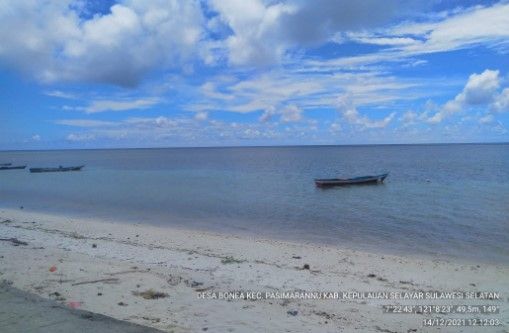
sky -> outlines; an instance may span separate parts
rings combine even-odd
[[[509,142],[509,1],[370,0],[356,1],[328,0],[125,0],[121,1],[81,0],[3,0],[0,4],[0,150],[25,149],[110,148],[288,145],[426,143],[459,142]]]

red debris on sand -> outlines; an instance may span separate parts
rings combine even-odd
[[[57,269],[57,267],[55,266],[51,266],[49,269],[50,272],[55,272]]]
[[[71,301],[67,303],[68,307],[72,309],[76,309],[80,307],[82,303],[78,301]]]

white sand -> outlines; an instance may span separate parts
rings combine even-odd
[[[351,332],[506,332],[509,316],[509,266],[471,263],[456,263],[445,260],[419,259],[361,252],[331,247],[233,236],[142,225],[120,224],[4,209],[0,211],[0,238],[16,238],[29,244],[16,246],[8,241],[0,241],[0,279],[13,281],[15,287],[49,298],[58,299],[64,303],[79,302],[80,308],[171,332]],[[400,291],[498,291],[503,299],[498,301],[474,300],[427,300],[419,301],[397,300],[233,300],[198,299],[198,289],[209,292],[244,291]],[[384,314],[381,306],[385,304],[493,304],[501,306],[501,313],[496,315],[452,315]],[[422,326],[422,319],[435,317],[449,318],[497,318],[505,327],[460,328],[454,327],[430,328]],[[169,297],[147,300],[132,293],[150,289],[166,293]],[[110,279],[100,282],[72,285],[101,279]],[[302,269],[304,264],[310,264],[310,270]],[[56,271],[48,271],[54,264]]]

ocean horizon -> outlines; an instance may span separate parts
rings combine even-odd
[[[278,239],[309,242],[391,254],[404,254],[496,262],[509,262],[509,207],[509,143],[456,143],[452,144],[395,144],[320,146],[133,148],[26,151],[0,151],[0,163],[26,164],[30,167],[46,167],[62,165],[86,165],[82,172],[32,174],[27,171],[0,171],[0,197],[2,206],[74,216],[178,227]],[[353,186],[329,189],[317,189],[313,182],[314,178],[350,177],[386,172],[391,172],[384,184],[373,186]]]

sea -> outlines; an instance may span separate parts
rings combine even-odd
[[[377,145],[195,148],[17,151],[0,151],[0,163],[26,164],[29,168],[86,164],[82,172],[43,173],[33,174],[26,170],[0,171],[0,207],[21,209],[122,222],[142,223],[265,238],[331,245],[351,249],[380,253],[509,264],[509,144],[436,144],[432,145]],[[369,175],[390,172],[384,183],[379,185],[351,186],[322,189],[315,187],[313,179]]]

